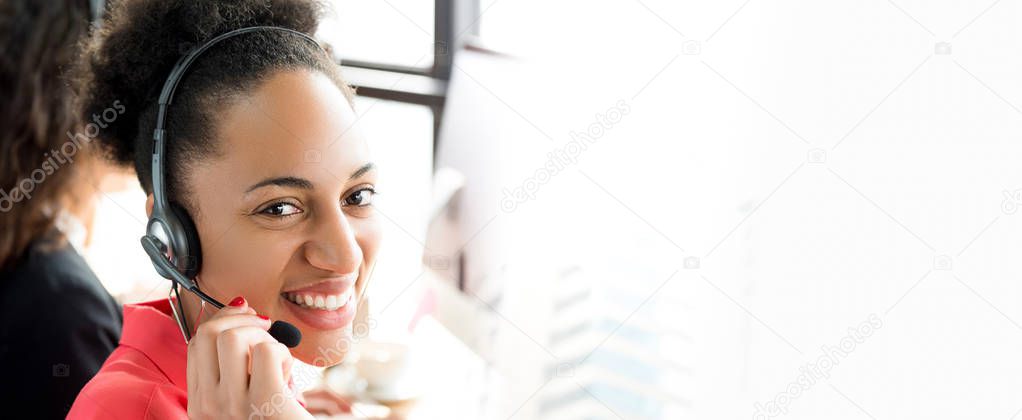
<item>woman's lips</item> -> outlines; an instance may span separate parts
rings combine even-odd
[[[353,320],[357,306],[357,297],[354,293],[354,287],[324,287],[324,285],[317,285],[313,287],[290,292],[285,292],[280,295],[289,311],[302,323],[314,329],[325,330],[333,330],[345,327]]]
[[[295,319],[299,320],[301,324],[319,330],[334,330],[342,328],[351,323],[354,317],[357,306],[357,298],[353,297],[343,306],[333,310],[320,309],[313,307],[302,306],[282,296],[280,296],[286,306]]]

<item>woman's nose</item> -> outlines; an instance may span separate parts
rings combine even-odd
[[[357,231],[352,227],[343,211],[338,211],[316,227],[315,238],[306,246],[306,258],[314,267],[342,274],[352,273],[357,271],[363,259],[363,254],[357,239]]]

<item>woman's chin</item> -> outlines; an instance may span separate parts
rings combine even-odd
[[[293,356],[304,363],[319,367],[328,367],[341,363],[349,351],[353,342],[351,324],[342,328],[331,331],[311,331],[308,335],[303,330],[303,338],[299,345],[290,351]]]

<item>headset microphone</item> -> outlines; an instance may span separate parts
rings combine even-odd
[[[149,235],[141,237],[142,246],[155,266],[159,267],[170,274],[170,279],[182,287],[190,291],[203,300],[218,309],[223,308],[223,304],[201,291],[193,281],[185,277],[173,267],[163,254],[158,244],[159,240]],[[293,324],[277,320],[271,325],[269,332],[275,339],[290,348],[297,346],[301,340],[301,333]]]

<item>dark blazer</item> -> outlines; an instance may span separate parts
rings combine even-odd
[[[99,369],[104,361],[118,344],[122,321],[121,308],[105,289],[80,255],[68,243],[53,251],[45,251],[42,241],[36,241],[12,269],[0,272],[0,361],[3,365],[0,381],[0,405],[35,418],[62,419],[66,416],[79,391]]]

